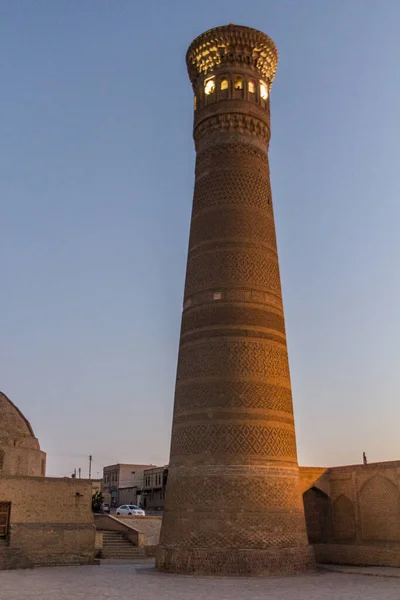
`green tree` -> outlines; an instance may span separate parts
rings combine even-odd
[[[92,509],[94,513],[100,513],[102,504],[104,502],[104,498],[101,492],[97,491],[92,496]]]

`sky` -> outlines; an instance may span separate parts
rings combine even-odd
[[[270,149],[271,175],[284,300],[300,465],[328,466],[361,462],[364,450],[370,462],[400,459],[398,425],[400,418],[400,167],[400,45],[398,31],[400,4],[397,0],[202,0],[137,1],[81,0],[0,0],[0,218],[0,387],[28,417],[48,457],[48,474],[64,476],[79,468],[87,477],[90,453],[93,457],[92,477],[100,476],[103,465],[118,462],[164,464],[168,459],[176,365],[193,186],[192,91],[186,72],[185,53],[193,38],[208,29],[231,22],[260,29],[273,37],[281,58],[271,95],[272,137]]]

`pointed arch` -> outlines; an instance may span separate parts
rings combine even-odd
[[[362,537],[366,540],[397,541],[400,539],[400,508],[398,487],[388,478],[380,475],[375,475],[366,481],[360,491],[360,504]]]
[[[329,541],[331,537],[331,528],[332,512],[331,501],[328,495],[316,487],[310,487],[303,495],[303,499],[306,523],[308,537],[310,543],[321,543]]]
[[[347,496],[342,494],[333,503],[332,515],[333,525],[333,536],[335,540],[342,541],[351,541],[355,539],[356,534],[355,517],[354,506],[352,501]]]

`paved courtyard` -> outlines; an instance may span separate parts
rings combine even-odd
[[[0,572],[0,600],[126,600],[299,600],[400,600],[400,582],[398,576],[369,576],[357,573],[321,572],[297,577],[277,578],[215,578],[179,576],[155,573],[152,563],[138,563],[81,567],[64,567]]]

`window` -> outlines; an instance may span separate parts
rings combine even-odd
[[[197,99],[195,95],[194,97],[194,110],[196,110],[197,106]]]
[[[5,454],[3,450],[0,450],[0,471],[3,470],[4,462],[4,458]]]
[[[206,95],[208,95],[212,94],[215,90],[215,78],[213,77],[206,80],[205,79],[204,86],[204,90]]]
[[[44,476],[45,476],[45,469],[46,471],[45,467],[46,467],[45,459],[42,459],[41,462],[41,475]],[[0,457],[0,461],[1,463],[1,459]],[[1,465],[0,463],[0,467],[1,469]]]
[[[267,100],[268,96],[268,89],[267,85],[263,82],[261,82],[260,85],[260,93],[261,97],[263,100]]]
[[[221,300],[222,298],[222,293],[220,292],[214,292],[213,295],[213,300]]]
[[[235,78],[234,85],[234,90],[243,90],[243,81],[242,77],[238,76]]]
[[[222,77],[220,81],[220,89],[221,91],[228,90],[229,84],[228,79],[226,77]]]
[[[248,83],[248,89],[249,93],[255,94],[256,90],[256,85],[254,81],[252,80],[251,79]]]

